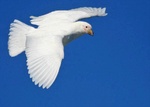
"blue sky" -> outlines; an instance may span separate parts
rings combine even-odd
[[[0,0],[0,12],[1,16],[0,23],[0,79],[1,83],[0,88],[0,106],[3,107],[150,107],[150,12],[149,14],[150,6],[150,0],[139,0],[135,1],[127,0],[72,0],[73,1],[65,0],[54,0],[56,1],[48,0],[46,1],[42,0],[5,0]],[[27,72],[25,53],[23,53],[16,57],[12,58],[8,55],[7,43],[10,23],[15,19],[18,19],[28,24],[29,24],[29,16],[33,15],[37,16],[42,15],[54,10],[70,9],[78,7],[86,7],[84,6],[95,7],[107,7],[108,16],[104,17],[95,17],[83,20],[90,23],[93,27],[95,35],[92,37],[85,35],[69,44],[69,45],[65,47],[65,58],[62,63],[58,77],[50,89],[46,90],[39,88],[32,83]]]

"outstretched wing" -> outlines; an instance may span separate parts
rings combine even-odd
[[[107,14],[106,12],[105,14],[106,8],[99,8],[85,7],[81,7],[83,8],[78,8],[70,10],[70,16],[72,19],[72,21],[76,21],[80,19],[87,18],[95,16],[106,16]]]
[[[57,75],[58,74],[62,59],[63,59],[64,55],[62,41],[56,38],[54,38],[47,36],[39,36],[41,37],[33,36],[27,36],[26,51],[27,60],[27,64],[30,76],[30,77],[35,84],[36,85],[38,84],[39,87],[48,88],[50,87],[55,80]]]
[[[65,21],[69,21],[72,22],[76,21],[80,19],[87,18],[95,16],[106,16],[107,14],[106,12],[105,14],[106,8],[99,8],[85,7],[81,7],[83,8],[78,8],[69,10],[55,11],[44,15],[37,17],[33,16],[29,17],[32,18],[31,23],[39,26],[50,24],[54,24],[56,20],[58,23],[58,20],[63,21],[61,20]]]

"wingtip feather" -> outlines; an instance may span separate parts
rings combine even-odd
[[[105,16],[109,13],[106,13],[106,7],[102,8],[100,6],[98,16]]]

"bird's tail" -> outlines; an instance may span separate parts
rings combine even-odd
[[[18,20],[14,20],[13,24],[12,22],[10,26],[10,30],[8,44],[9,55],[12,57],[16,56],[25,50],[26,36],[28,32],[32,29],[34,29],[34,28],[28,25],[27,25],[24,23]]]

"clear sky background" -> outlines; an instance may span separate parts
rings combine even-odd
[[[150,107],[150,11],[150,0],[0,0],[0,83],[0,107]],[[95,35],[92,37],[85,35],[69,44],[65,48],[65,58],[63,61],[57,78],[53,85],[48,90],[39,88],[32,83],[27,72],[25,53],[23,53],[16,57],[11,58],[8,53],[7,45],[9,29],[10,24],[14,19],[18,19],[30,25],[29,16],[33,15],[37,16],[42,15],[54,10],[70,9],[80,7],[86,7],[84,6],[95,7],[107,7],[108,16],[104,17],[95,17],[83,20],[90,23],[93,27]]]

